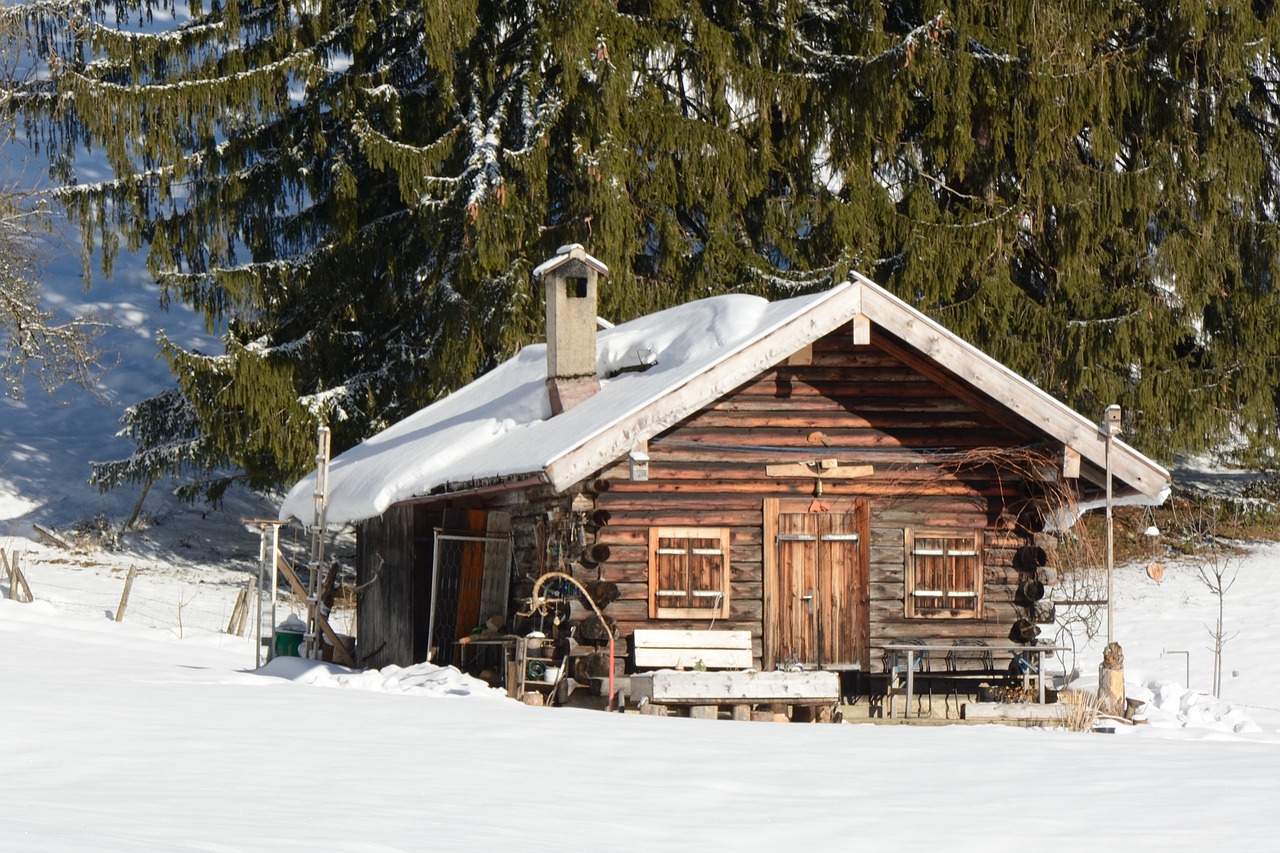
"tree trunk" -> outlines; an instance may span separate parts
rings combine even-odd
[[[1118,643],[1113,642],[1108,644],[1104,650],[1103,661],[1099,668],[1098,697],[1100,714],[1121,717],[1125,716],[1126,708],[1122,649]]]

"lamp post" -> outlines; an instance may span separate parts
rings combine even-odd
[[[1107,645],[1113,643],[1113,582],[1114,568],[1112,507],[1113,503],[1111,461],[1111,452],[1114,439],[1121,431],[1121,407],[1117,404],[1112,404],[1105,409],[1101,425],[1105,438],[1106,519],[1106,543],[1105,562],[1107,581],[1106,607],[1107,611]]]

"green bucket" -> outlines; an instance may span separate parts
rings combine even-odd
[[[295,657],[300,657],[300,648],[303,638],[303,634],[289,631],[277,630],[274,646],[274,657],[290,656]]]

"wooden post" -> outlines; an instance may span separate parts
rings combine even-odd
[[[246,591],[242,589],[238,591],[226,631],[229,634],[239,634],[238,627],[241,621],[242,611],[246,605]]]
[[[132,586],[137,571],[136,567],[131,567],[126,577],[125,584],[120,601],[115,616],[115,622],[119,623],[123,620]]]
[[[15,574],[11,566],[8,558],[4,550],[0,548],[0,562],[3,562],[4,569],[9,581],[9,599],[17,601],[17,586]],[[15,564],[16,562],[16,554],[15,556]]]
[[[13,553],[11,560],[6,554],[4,550],[0,548],[0,560],[9,579],[10,587],[9,596],[10,600],[19,601],[19,588],[25,596],[28,603],[35,601],[30,588],[18,564],[18,552]]]
[[[1109,642],[1104,650],[1103,660],[1099,668],[1098,696],[1099,710],[1101,714],[1119,717],[1123,717],[1126,709],[1123,663],[1123,650],[1117,642]]]
[[[244,606],[241,612],[239,623],[237,627],[237,635],[243,637],[247,626],[247,621],[249,617],[251,610],[250,602],[260,595],[258,587],[258,579],[251,576],[249,580],[245,591]]]
[[[13,575],[25,596],[28,603],[34,602],[34,597],[23,573],[17,564],[16,555],[13,564]]]

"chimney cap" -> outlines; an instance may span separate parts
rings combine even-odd
[[[585,264],[595,270],[598,274],[608,277],[610,273],[608,267],[602,262],[587,253],[581,244],[575,243],[565,245],[558,248],[555,256],[539,265],[532,273],[533,277],[540,278],[551,272],[572,261],[578,261]]]

